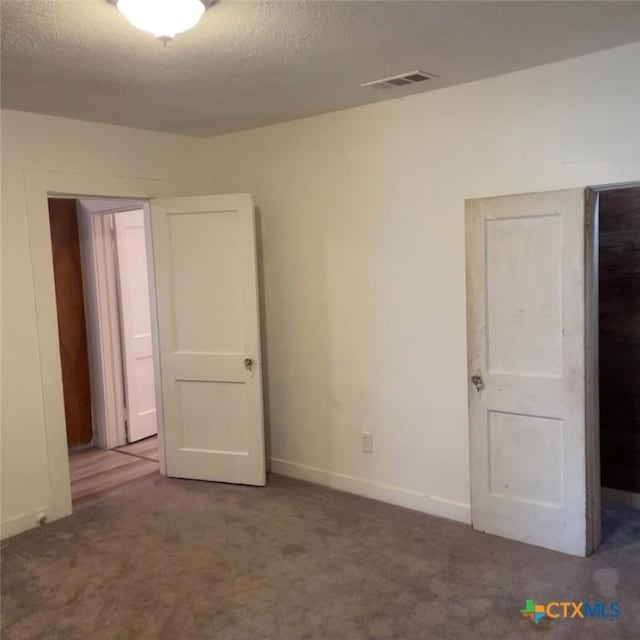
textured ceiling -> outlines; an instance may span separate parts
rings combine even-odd
[[[193,31],[180,35],[165,47],[151,36],[131,27],[108,0],[2,0],[2,105],[9,108],[192,135],[207,135],[259,126],[452,85],[572,57],[640,40],[640,2],[501,2],[305,1],[246,2],[218,0]],[[412,87],[381,91],[359,87],[362,82],[417,69],[435,73],[440,78]]]

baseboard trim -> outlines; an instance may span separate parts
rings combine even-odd
[[[378,500],[436,516],[470,524],[470,506],[465,504],[405,489],[330,471],[282,459],[272,457],[270,460],[272,472],[325,486],[338,490]]]
[[[40,519],[45,516],[47,525],[48,524],[72,514],[72,509],[70,499],[68,504],[54,505],[50,504],[35,508],[26,513],[20,514],[9,518],[0,523],[0,539],[4,540],[11,537],[41,525]]]
[[[50,507],[43,507],[34,511],[10,518],[0,524],[0,539],[4,540],[23,532],[38,526],[40,518],[47,515],[50,510]]]

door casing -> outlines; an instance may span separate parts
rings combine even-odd
[[[78,201],[83,267],[83,280],[85,285],[88,323],[89,353],[93,378],[92,392],[94,416],[94,442],[99,448],[109,449],[126,444],[125,411],[122,352],[116,272],[115,250],[112,235],[112,214],[146,207],[146,201],[137,202],[106,200],[82,199]]]
[[[40,367],[41,397],[48,465],[47,472],[49,491],[41,504],[31,506],[27,511],[2,523],[2,536],[8,537],[34,527],[44,518],[49,522],[72,514],[69,467],[61,374],[60,358],[51,244],[49,237],[48,197],[128,199],[144,200],[170,195],[168,181],[34,170],[25,170],[26,219],[27,218],[37,335],[37,349]],[[164,426],[161,410],[158,415],[161,472],[164,473]]]

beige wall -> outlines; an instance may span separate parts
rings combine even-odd
[[[464,258],[464,199],[640,179],[640,84],[633,80],[640,72],[640,44],[445,90],[209,140],[209,191],[251,191],[262,212],[271,441],[274,469],[452,517],[467,519],[469,499]],[[374,434],[374,455],[360,453],[359,433],[364,429]]]
[[[47,454],[41,364],[37,348],[38,331],[35,313],[33,279],[25,196],[25,172],[40,170],[56,173],[87,174],[110,178],[120,177],[145,178],[155,188],[178,194],[197,193],[202,181],[200,153],[203,141],[185,137],[167,135],[8,111],[2,111],[2,346],[1,467],[3,536],[35,524],[38,513],[45,513],[54,500],[52,494],[52,466],[60,463]]]
[[[269,435],[274,469],[461,520],[469,518],[463,216],[465,198],[640,179],[640,86],[634,80],[640,72],[640,44],[583,58],[449,89],[205,141],[13,112],[2,113],[2,520],[6,533],[32,525],[39,510],[51,500],[30,253],[24,186],[25,168],[159,179],[167,193],[251,192],[262,213],[268,372]],[[359,434],[363,429],[374,433],[374,454],[360,454]]]

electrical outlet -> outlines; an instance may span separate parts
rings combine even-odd
[[[373,453],[373,434],[368,432],[361,432],[361,451],[365,453]]]

